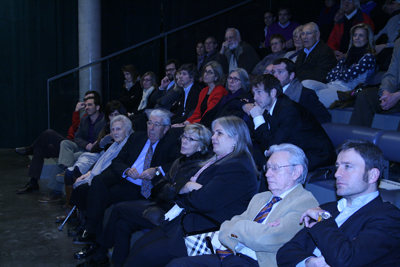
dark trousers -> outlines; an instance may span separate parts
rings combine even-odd
[[[126,201],[145,199],[141,193],[141,187],[132,183],[121,177],[118,177],[108,168],[100,174],[94,177],[89,188],[87,198],[86,220],[84,228],[86,230],[90,233],[96,233],[96,236],[100,236],[103,228],[103,220],[105,209],[111,205],[119,202]]]
[[[221,261],[219,255],[213,254],[215,255],[205,255],[189,257],[179,258],[174,260],[169,263],[166,267],[221,267],[240,267],[244,266],[253,267],[258,267],[259,265],[257,261],[249,257],[241,255],[240,256],[232,255],[228,256]]]
[[[146,267],[152,266],[153,267],[160,266],[164,266],[172,260],[176,258],[183,257],[187,257],[186,247],[184,243],[183,236],[179,237],[177,242],[173,242],[173,240],[165,235],[163,230],[158,226],[151,231],[146,234],[135,243],[132,249],[129,257],[124,266],[128,267],[133,266],[137,267],[141,266]]]
[[[31,163],[29,166],[28,176],[36,179],[40,179],[45,158],[58,157],[60,150],[60,142],[67,139],[56,132],[50,129],[48,129],[39,135],[39,136],[36,140],[31,146],[33,150],[33,155]]]
[[[142,216],[143,212],[150,206],[144,204],[144,202],[150,202],[146,200],[141,201],[128,201],[115,204],[114,208],[110,216],[106,226],[97,241],[102,247],[109,248],[114,247],[112,258],[114,262],[123,263],[125,262],[129,254],[130,248],[130,242],[132,235],[132,233],[146,229],[152,229],[157,227]]]
[[[400,101],[395,106],[388,110],[382,110],[380,103],[378,92],[379,88],[375,87],[370,88],[365,88],[357,95],[357,99],[355,105],[349,124],[353,125],[357,125],[361,126],[370,127],[372,126],[373,118],[376,113],[383,114],[390,114],[400,112]],[[400,130],[398,126],[398,130]]]

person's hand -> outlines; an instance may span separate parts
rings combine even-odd
[[[305,265],[307,267],[330,267],[325,261],[325,260],[323,256],[318,256],[320,257],[311,257],[306,260]]]
[[[163,90],[168,86],[171,81],[169,79],[167,75],[166,77],[164,77],[161,81],[160,89],[161,88]]]
[[[226,41],[222,43],[220,53],[223,54],[224,54],[225,50],[228,49],[228,42]]]
[[[310,223],[311,218],[312,219],[316,221],[318,220],[319,214],[323,211],[321,208],[317,207],[318,208],[312,208],[303,213],[300,219],[300,223],[302,223],[304,222],[306,227],[310,228],[317,222]]]
[[[379,54],[383,49],[387,47],[387,44],[379,44],[381,45],[376,45],[375,48],[377,54]]]
[[[111,134],[109,134],[105,136],[100,140],[99,144],[101,148],[103,148],[107,145],[113,142],[112,141],[113,138]]]
[[[78,102],[76,105],[75,111],[79,111],[85,107],[85,106],[84,102]]]
[[[258,116],[262,115],[264,113],[265,109],[262,108],[255,103],[254,102],[254,107],[250,110],[250,114],[253,119]]]
[[[337,51],[334,51],[335,56],[339,62],[343,57],[345,57],[346,54],[336,50]]]
[[[287,40],[285,44],[285,48],[287,49],[290,49],[294,47],[294,44],[293,39],[289,39],[291,40]]]
[[[154,178],[156,175],[156,169],[154,168],[150,168],[146,170],[141,173],[138,177],[140,179],[150,180]]]
[[[242,107],[243,111],[248,115],[250,116],[250,110],[254,108],[254,103],[246,103],[248,104],[244,104]]]
[[[179,123],[171,125],[172,128],[178,128],[186,126],[182,123]]]
[[[342,9],[339,9],[334,18],[334,22],[337,23],[338,23],[339,20],[342,19],[345,13]]]
[[[386,90],[384,90],[382,94],[382,97],[378,100],[382,101],[380,105],[383,110],[388,110],[395,106],[398,102],[400,98],[400,92],[390,93]]]
[[[179,193],[180,194],[185,194],[190,192],[194,190],[198,190],[203,187],[202,186],[202,185],[196,182],[188,181],[182,188]]]
[[[125,171],[125,175],[126,175],[132,178],[132,179],[136,179],[135,180],[139,178],[139,174],[137,170],[135,169],[137,168],[131,168]]]
[[[279,220],[272,222],[266,224],[271,227],[276,227],[280,225],[280,219],[277,219]]]
[[[78,181],[86,179],[91,173],[91,171],[88,171],[86,174],[82,175],[76,179],[75,183],[79,182]]]
[[[90,151],[92,148],[94,144],[90,143],[88,143],[85,148],[87,151]]]

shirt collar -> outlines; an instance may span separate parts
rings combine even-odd
[[[275,101],[270,110],[269,109],[269,114],[272,116],[273,111],[276,103],[277,101],[276,99]]]
[[[279,25],[283,28],[285,28],[289,26],[290,22],[289,20],[288,23],[286,25],[282,25],[278,20]]]
[[[308,56],[319,42],[321,40],[318,40],[314,46],[310,49],[309,50],[306,48],[304,48],[304,51],[307,55]]]
[[[368,203],[374,199],[379,195],[379,191],[374,191],[374,192],[362,195],[353,200],[352,205],[349,207],[354,208],[360,208]],[[347,203],[347,199],[343,198],[342,199],[338,201],[337,207],[339,211],[340,212],[341,212],[347,208],[348,208]]]
[[[297,185],[288,190],[285,191],[285,192],[280,195],[278,196],[283,199],[285,197],[297,187],[301,184],[297,184]]]
[[[356,14],[358,9],[356,8],[352,13],[348,15],[346,13],[345,15],[348,20],[349,20]]]

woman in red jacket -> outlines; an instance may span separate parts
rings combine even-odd
[[[207,85],[200,93],[198,102],[196,108],[193,113],[185,122],[177,124],[172,125],[172,127],[183,127],[190,123],[200,122],[203,115],[213,108],[228,92],[223,86],[226,80],[224,75],[223,70],[221,65],[215,61],[210,61],[212,62],[207,63],[203,69],[203,80]]]

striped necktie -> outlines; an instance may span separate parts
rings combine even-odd
[[[153,187],[151,181],[146,179],[144,179],[142,180],[141,189],[141,193],[146,199],[150,196],[152,187]],[[151,143],[145,156],[143,171],[144,171],[150,168],[151,161],[153,156],[153,150],[152,146],[153,144]]]

